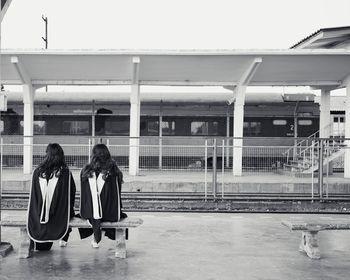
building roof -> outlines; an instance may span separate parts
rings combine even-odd
[[[247,51],[231,50],[189,51],[151,51],[105,50],[57,51],[49,50],[23,51],[3,50],[1,57],[2,84],[23,84],[23,77],[19,74],[18,65],[33,85],[127,85],[133,83],[133,60],[136,56],[140,60],[138,77],[140,85],[175,85],[212,86],[234,86],[238,84],[251,64],[256,59],[262,60],[249,81],[249,86],[341,86],[343,81],[350,75],[350,50],[251,50]]]
[[[350,46],[350,26],[344,26],[342,27],[324,28],[317,31],[306,37],[291,47],[291,49],[321,49],[338,48],[342,48]]]

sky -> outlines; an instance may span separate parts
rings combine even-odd
[[[46,46],[42,38],[45,33],[45,26],[42,15],[48,18],[48,49],[287,49],[305,37],[322,28],[345,26],[350,26],[350,0],[164,0],[29,0],[13,0],[1,25],[1,47],[5,49],[42,49]],[[288,87],[288,92],[309,90],[297,88],[294,90]],[[273,89],[269,88],[268,91],[282,91],[286,89]],[[154,91],[155,87],[145,90]],[[158,86],[157,91],[164,90]],[[210,87],[207,91],[214,91]],[[199,90],[205,90],[202,86]]]
[[[300,40],[321,28],[344,26],[350,25],[350,0],[172,0],[41,0],[13,0],[2,23],[2,48],[21,49],[37,49],[44,48],[44,43],[41,37],[44,36],[44,23],[42,19],[42,15],[48,16],[49,48],[54,49],[287,49]]]

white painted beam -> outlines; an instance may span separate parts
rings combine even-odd
[[[346,98],[345,117],[345,139],[350,139],[350,79],[347,79],[346,90]],[[350,140],[346,140],[345,143],[346,147],[344,159],[344,178],[350,178]]]
[[[319,130],[319,134],[320,138],[329,138],[331,133],[331,121],[330,108],[330,104],[331,92],[329,88],[323,88],[321,89],[320,108],[320,115]]]
[[[23,174],[32,174],[33,158],[33,136],[34,114],[34,99],[35,91],[31,84],[23,84],[23,97],[24,111],[23,115],[24,115],[23,146]]]
[[[246,89],[253,77],[260,64],[262,63],[262,58],[257,57],[249,64],[247,68],[243,73],[238,82],[238,84],[235,88],[234,93],[234,99],[235,99],[233,116],[234,114],[233,125],[233,173],[234,176],[242,176],[242,168],[243,146],[243,134],[244,114],[244,110]]]
[[[247,87],[252,79],[255,73],[262,61],[262,58],[260,57],[256,57],[258,58],[255,58],[250,62],[248,66],[242,74],[235,87],[233,91],[233,97],[227,101],[229,103],[227,104],[232,104],[235,100],[237,97],[237,91],[241,90],[240,89],[240,87]],[[242,95],[241,93],[240,98],[244,98],[245,93]],[[244,100],[243,103],[244,105]]]
[[[32,84],[31,81],[31,80],[26,70],[22,64],[19,60],[17,56],[13,56],[12,58],[11,56],[11,63],[13,64],[22,84]]]
[[[12,0],[7,0],[5,4],[1,10],[0,15],[1,22],[0,20],[1,23],[10,5]]]
[[[130,129],[129,152],[129,175],[135,176],[139,174],[139,146],[140,138],[139,140],[140,134],[140,92],[139,77],[139,73],[140,57],[133,57],[132,64],[133,62],[133,71],[130,100]]]

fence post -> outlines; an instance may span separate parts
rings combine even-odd
[[[0,163],[0,222],[1,220],[1,211],[2,195],[2,189],[3,183],[2,185],[3,177],[3,172],[2,174],[3,168],[3,139],[1,136],[0,145],[1,145],[0,150],[1,154]],[[2,230],[1,226],[0,225],[0,247],[2,242],[1,230]]]
[[[312,191],[311,195],[312,201],[313,203],[314,195],[314,154],[315,142],[316,141],[312,140],[311,149],[311,177],[312,181],[311,184],[311,193]]]
[[[329,194],[329,167],[330,163],[329,161],[330,151],[329,140],[330,139],[326,140],[326,159],[325,159],[327,163],[326,166],[326,198],[328,198]]]
[[[213,173],[212,176],[212,190],[214,199],[216,198],[217,190],[217,140],[215,137],[213,145],[213,149],[212,168]]]
[[[207,151],[208,141],[209,140],[205,139],[205,151],[204,155],[205,153],[204,159],[205,171],[204,169],[205,179],[204,187],[205,189],[205,201],[207,201]]]
[[[320,201],[323,197],[323,156],[324,148],[323,144],[324,144],[322,139],[320,139],[319,150],[319,154],[318,171],[318,175],[319,193]]]
[[[88,139],[88,160],[90,163],[91,159],[91,143],[92,145],[91,140],[92,139]]]
[[[160,136],[159,139],[159,169],[162,170],[162,136]]]
[[[222,140],[222,191],[221,189],[222,193],[222,198],[224,198],[224,178],[225,172],[224,174],[225,170],[225,140]]]

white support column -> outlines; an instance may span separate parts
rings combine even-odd
[[[345,137],[346,139],[350,139],[350,79],[347,80],[346,89],[346,98],[345,117]],[[346,140],[345,143],[347,147],[345,151],[344,162],[344,178],[350,178],[350,140]]]
[[[233,133],[233,175],[236,176],[241,176],[242,174],[243,145],[243,136],[244,114],[244,109],[246,88],[249,84],[259,66],[262,62],[262,58],[256,57],[250,62],[245,71],[240,78],[234,91],[234,97],[227,101],[230,105],[235,100],[234,106]]]
[[[244,113],[244,108],[246,88],[245,86],[241,86],[236,92],[236,100],[234,104],[234,108],[233,131],[233,135],[234,139],[233,142],[233,176],[242,176],[242,168],[243,146],[243,135]]]
[[[29,174],[32,172],[33,158],[33,133],[34,111],[34,97],[35,91],[32,85],[30,77],[23,64],[19,60],[17,56],[11,57],[11,62],[20,79],[22,83],[23,87],[24,120],[23,145],[23,174]]]
[[[329,88],[323,88],[321,89],[320,110],[320,121],[319,126],[320,138],[329,138],[331,133],[330,122],[331,118],[330,117],[330,96],[331,98],[330,92],[331,92]]]
[[[23,93],[24,115],[23,113],[24,118],[23,147],[23,173],[28,174],[32,173],[33,159],[33,133],[34,111],[34,96],[35,92],[31,84],[23,84]]]
[[[133,57],[133,81],[131,86],[130,105],[131,103],[130,110],[130,129],[129,152],[129,175],[137,176],[139,172],[139,153],[140,121],[140,88],[138,75],[139,71],[139,65],[140,61],[139,57]]]

